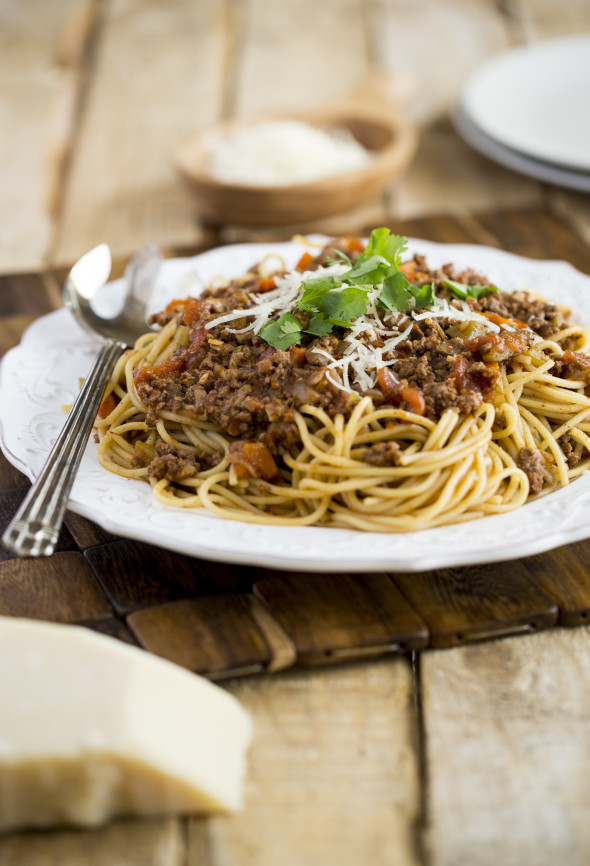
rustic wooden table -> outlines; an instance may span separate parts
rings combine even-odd
[[[434,866],[587,863],[590,850],[590,702],[590,641],[585,622],[590,610],[589,542],[517,563],[414,575],[308,576],[208,564],[114,537],[70,513],[56,554],[46,561],[16,561],[0,550],[0,614],[83,623],[220,680],[253,714],[256,729],[243,814],[233,818],[119,821],[99,830],[12,834],[0,839],[2,866],[276,866]],[[539,258],[563,258],[590,274],[590,200],[505,171],[464,146],[446,119],[461,82],[477,62],[514,44],[590,28],[588,3],[541,0],[415,0],[168,0],[28,0],[27,4],[0,0],[0,348],[7,351],[33,319],[59,305],[62,270],[93,245],[106,240],[121,263],[147,242],[156,241],[172,255],[239,240],[288,238],[294,231],[361,232],[381,223],[405,234],[439,241],[483,243]],[[319,223],[276,230],[202,225],[173,170],[171,156],[181,139],[221,118],[268,110],[306,108],[340,97],[374,71],[390,71],[422,132],[418,155],[401,183],[359,210]],[[1,458],[0,523],[8,523],[29,482]]]

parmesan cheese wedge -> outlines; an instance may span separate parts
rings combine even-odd
[[[241,805],[246,750],[251,738],[251,718],[230,694],[200,677],[144,651],[80,627],[0,617],[0,691],[3,699],[0,715],[0,830],[29,826],[44,827],[56,824],[98,825],[115,816],[236,811]]]

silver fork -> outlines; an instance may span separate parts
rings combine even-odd
[[[3,544],[17,556],[41,556],[53,553],[58,539],[71,488],[106,387],[117,360],[123,350],[132,345],[146,329],[146,309],[161,263],[161,254],[155,245],[143,249],[130,263],[125,274],[127,284],[125,302],[121,312],[112,319],[101,318],[92,310],[90,302],[107,280],[111,269],[111,255],[107,244],[102,244],[85,254],[72,268],[65,282],[63,293],[64,302],[81,326],[102,343],[99,354],[38,477],[2,537]]]

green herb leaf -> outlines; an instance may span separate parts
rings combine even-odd
[[[342,251],[338,249],[333,249],[333,252],[336,257],[337,258],[329,257],[325,260],[327,264],[339,264],[343,262],[352,267],[352,262],[350,258],[347,254]]]
[[[330,333],[333,327],[333,323],[326,318],[321,312],[313,316],[305,332],[315,336],[322,337]]]
[[[465,299],[468,297],[478,298],[490,293],[498,291],[496,287],[488,285],[472,285],[459,283],[451,280],[443,280],[442,284],[450,289],[455,296],[461,299]]]
[[[384,280],[383,288],[379,297],[379,304],[387,308],[392,311],[405,311],[410,309],[412,305],[411,303],[412,295],[410,291],[411,285],[405,275],[400,271],[396,271]]]
[[[338,291],[329,291],[322,300],[320,310],[332,324],[347,327],[351,325],[353,319],[366,313],[368,306],[368,293],[362,289],[350,286]]]
[[[412,291],[417,290],[414,294],[416,309],[422,309],[438,305],[438,302],[435,291],[435,285],[433,281],[431,284],[426,284],[420,287],[412,286]]]
[[[343,274],[341,278],[345,283],[366,284],[373,285],[378,282],[391,266],[388,260],[379,255],[374,255],[360,262],[357,260],[350,270]]]
[[[379,300],[380,304],[393,311],[406,311],[412,309],[422,309],[438,305],[434,283],[422,285],[411,284],[402,271],[397,271],[386,278]]]
[[[390,230],[385,227],[381,227],[372,231],[366,248],[359,256],[356,260],[355,265],[373,256],[382,256],[389,264],[399,268],[401,261],[401,255],[408,245],[405,237],[395,235],[391,235]]]
[[[269,322],[261,328],[259,335],[274,348],[283,350],[287,349],[292,345],[299,345],[301,340],[302,324],[289,312],[285,312],[277,321]]]
[[[310,312],[319,312],[322,299],[326,293],[342,285],[342,278],[333,276],[332,277],[316,278],[303,282],[304,292],[302,296],[298,301],[297,306]]]

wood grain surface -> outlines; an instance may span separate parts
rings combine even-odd
[[[514,563],[413,575],[341,575],[341,588],[333,577],[275,573],[211,564],[115,537],[70,512],[57,554],[42,562],[18,562],[0,552],[0,614],[81,623],[218,679],[250,710],[256,725],[243,814],[234,818],[119,821],[100,829],[18,833],[0,837],[1,866],[339,866],[482,866],[490,864],[588,863],[588,619],[590,608],[589,541]],[[0,352],[10,349],[33,319],[59,305],[62,275],[78,256],[104,239],[122,263],[140,247],[155,240],[170,254],[188,254],[223,242],[286,239],[295,231],[360,234],[380,223],[417,238],[492,245],[537,258],[561,258],[590,273],[590,198],[505,171],[468,148],[454,131],[448,115],[465,75],[480,62],[505,47],[590,29],[590,5],[582,0],[470,0],[323,0],[170,0],[58,0],[0,1]],[[383,195],[339,217],[277,229],[261,226],[204,225],[174,172],[172,155],[182,139],[215,121],[267,111],[305,109],[338,99],[385,70],[394,76],[396,99],[420,126],[420,148],[406,176]],[[2,457],[0,461],[0,522],[8,521],[29,482]]]
[[[543,866],[560,862],[581,866],[589,861],[590,829],[587,819],[587,806],[590,793],[588,752],[579,745],[589,737],[587,698],[590,673],[589,630],[581,629],[574,631],[562,630],[535,635],[523,640],[512,639],[441,653],[424,653],[422,677],[428,773],[428,842],[432,866],[468,863],[472,866],[518,866],[527,861]]]

